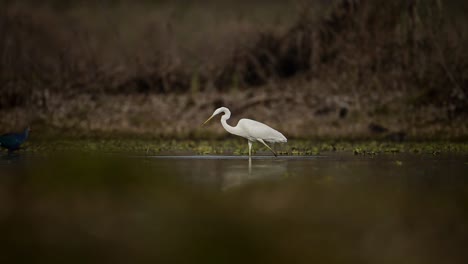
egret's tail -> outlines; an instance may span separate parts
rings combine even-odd
[[[283,138],[277,142],[281,143],[286,143],[287,142],[287,138],[283,136]]]
[[[264,140],[270,143],[285,143],[287,142],[287,138],[282,134],[279,131],[278,134],[274,137]]]

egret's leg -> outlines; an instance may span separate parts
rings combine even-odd
[[[248,139],[249,153],[249,157],[251,157],[252,142],[249,140]]]
[[[261,142],[263,144],[273,153],[276,158],[277,156],[276,152],[272,149],[261,139],[257,139],[257,141]]]

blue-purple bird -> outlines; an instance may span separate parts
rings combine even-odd
[[[27,139],[29,135],[30,129],[28,126],[23,132],[19,133],[10,133],[4,134],[0,136],[0,147],[4,148],[8,150],[8,152],[12,152],[16,150],[20,149],[20,147]]]

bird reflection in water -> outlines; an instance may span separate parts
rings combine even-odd
[[[226,167],[219,175],[221,182],[221,189],[224,191],[244,185],[258,181],[263,181],[261,182],[279,180],[285,177],[287,173],[287,165],[286,161],[277,160],[269,159],[255,159],[253,162],[251,156],[248,159],[248,166],[240,164],[231,165]]]
[[[21,154],[13,152],[9,152],[7,153],[0,153],[0,165],[6,165],[18,162],[22,160],[22,158]]]

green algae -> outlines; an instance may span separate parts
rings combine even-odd
[[[174,140],[152,139],[60,139],[58,140],[32,140],[26,143],[24,147],[20,152],[33,153],[48,153],[60,151],[72,151],[94,153],[125,153],[139,155],[191,154],[192,155],[248,155],[248,147],[246,141],[237,139],[219,140]],[[468,143],[464,142],[406,142],[402,143],[392,142],[366,141],[353,142],[349,141],[329,141],[329,142],[305,140],[291,140],[286,144],[273,144],[272,146],[279,155],[286,156],[301,156],[318,155],[332,152],[347,153],[351,153],[355,155],[370,155],[407,153],[418,154],[427,154],[438,155],[444,153],[468,153]],[[264,146],[258,144],[254,144],[252,153],[257,155],[270,153]]]

